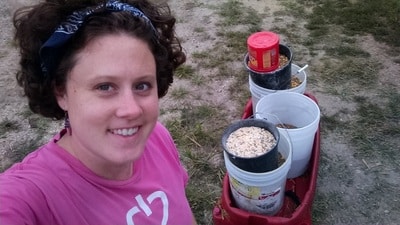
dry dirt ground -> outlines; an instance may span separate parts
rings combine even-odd
[[[375,175],[369,171],[376,168],[382,171],[382,178],[387,180],[395,187],[399,187],[400,175],[387,168],[378,161],[367,162],[354,158],[352,148],[344,137],[339,132],[323,133],[321,149],[324,154],[324,160],[330,162],[320,167],[324,169],[337,163],[345,166],[345,171],[350,171],[353,177],[351,184],[345,183],[337,176],[330,176],[318,177],[317,193],[323,194],[336,193],[342,195],[335,209],[327,208],[327,218],[323,224],[371,224],[371,213],[375,224],[400,224],[400,210],[391,208],[392,204],[399,205],[399,192],[387,193],[369,193],[373,195],[381,195],[382,199],[378,201],[375,197],[368,205],[363,205],[367,196],[360,196],[359,191],[375,185]],[[21,96],[21,90],[15,83],[15,73],[18,62],[18,54],[13,44],[13,28],[11,22],[11,13],[19,5],[32,3],[38,0],[0,0],[0,108],[1,120],[19,121],[17,132],[8,132],[0,137],[0,165],[5,166],[10,163],[6,153],[14,150],[24,142],[36,139],[35,129],[31,129],[35,124],[35,117],[29,116],[25,99]],[[218,16],[211,6],[215,6],[226,1],[198,0],[169,0],[172,11],[178,16],[177,34],[182,38],[183,45],[188,55],[188,64],[196,68],[196,63],[192,60],[191,53],[205,49],[211,49],[218,38],[216,31]],[[338,115],[342,121],[351,120],[355,106],[350,102],[344,102],[339,97],[327,94],[320,83],[315,82],[307,86],[307,90],[317,97],[323,115],[329,116]],[[225,109],[227,117],[233,120],[237,119],[237,102],[232,101],[227,88],[230,84],[229,80],[222,82],[217,82],[200,87],[190,87],[191,90]],[[385,52],[388,47],[375,41],[371,36],[359,37],[359,44],[374,57],[376,61],[382,63],[383,67],[379,72],[380,78],[379,82],[385,84],[394,80],[400,83],[398,78],[393,76],[400,71],[399,65],[386,60],[388,56]],[[251,6],[261,13],[268,9],[268,16],[283,8],[277,0],[260,1],[256,0],[241,0],[247,6]],[[313,79],[318,81],[318,74],[312,70],[320,66],[319,59],[323,53],[321,55],[305,57],[298,64],[302,65],[309,64],[308,74]],[[60,123],[52,123],[41,138],[44,142],[59,129]],[[263,22],[263,28],[267,29],[272,26],[273,17],[264,17]],[[206,77],[212,77],[214,71],[200,68],[199,73]],[[176,103],[173,99],[167,97],[160,102],[164,106],[170,106]],[[192,30],[197,27],[204,27],[207,35],[200,35]],[[176,80],[172,88],[188,85],[185,81]],[[238,61],[232,65],[239,70],[242,66],[242,62]],[[293,30],[299,35],[306,35],[300,30]],[[291,42],[285,36],[281,37],[283,42]],[[290,21],[294,19],[289,17],[281,21]],[[299,51],[303,46],[293,46]],[[375,93],[364,93],[370,96]],[[211,58],[213,52],[209,52]]]

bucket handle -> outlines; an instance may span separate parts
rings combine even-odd
[[[275,118],[282,127],[282,128],[286,133],[286,135],[289,141],[290,146],[293,150],[293,146],[291,138],[288,131],[288,127],[287,129],[285,125],[275,114],[265,113],[255,112],[254,114],[249,117],[250,118],[256,117],[254,116],[257,115],[261,115],[261,118],[267,121],[269,120],[265,117],[262,115],[269,115]],[[293,151],[291,151],[292,157],[293,155]]]

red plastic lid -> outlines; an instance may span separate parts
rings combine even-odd
[[[249,47],[257,49],[267,49],[277,45],[279,42],[279,36],[272,32],[265,31],[261,32],[257,32],[249,36],[247,40],[247,43]]]

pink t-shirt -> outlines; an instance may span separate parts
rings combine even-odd
[[[107,180],[96,175],[70,154],[56,144],[61,134],[56,135],[52,141],[27,156],[22,162],[15,165],[0,175],[0,224],[4,225],[21,224],[33,224],[96,225],[117,225],[121,224],[134,225],[166,224],[179,225],[187,225],[192,223],[192,213],[185,195],[185,189],[188,179],[188,175],[180,163],[177,150],[169,132],[158,122],[149,139],[142,157],[135,162],[134,169],[134,174],[130,179],[123,181]]]

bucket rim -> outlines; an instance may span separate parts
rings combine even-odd
[[[311,104],[314,109],[316,113],[315,118],[312,122],[304,126],[296,128],[292,128],[288,129],[284,128],[279,128],[278,126],[278,130],[284,130],[301,131],[317,125],[319,124],[320,119],[321,115],[321,111],[317,103],[310,98],[303,94],[302,94],[295,92],[290,92],[287,91],[283,92],[275,92],[268,95],[266,95],[260,98],[256,105],[254,114],[256,118],[261,119],[268,121],[266,118],[260,118],[256,116],[258,115],[262,115],[262,114],[257,106],[264,101],[266,101],[265,99],[277,97],[275,96],[280,95],[292,95],[298,98],[300,98],[304,99],[309,103]],[[279,117],[278,116],[274,114],[268,113],[277,117]]]
[[[293,156],[293,147],[290,139],[284,132],[280,130],[279,132],[281,136],[283,136],[287,142],[289,147],[288,148],[288,153],[284,163],[283,163],[275,169],[267,172],[257,173],[246,171],[234,165],[229,159],[226,151],[223,151],[224,156],[224,160],[228,160],[229,161],[224,163],[227,163],[233,167],[238,171],[246,175],[250,175],[259,178],[263,177],[266,175],[274,174],[282,170],[287,169],[287,173],[289,172],[291,167]],[[282,152],[279,149],[278,147],[278,152]],[[229,174],[228,170],[227,173]]]
[[[293,88],[286,89],[280,90],[270,89],[257,85],[252,79],[250,73],[249,76],[249,86],[252,87],[251,89],[250,87],[250,92],[253,88],[255,89],[259,91],[264,91],[270,93],[283,92],[285,91],[290,92],[294,92],[298,90],[305,89],[305,87],[307,83],[307,73],[304,71],[302,71],[298,74],[292,75],[290,76],[295,76],[299,78],[302,82],[301,84]],[[292,69],[299,70],[301,67],[293,63],[292,64]],[[304,74],[304,76],[299,76],[300,74]],[[300,78],[304,77],[304,79],[302,79]]]
[[[227,127],[225,129],[223,132],[222,136],[223,138],[221,139],[223,150],[230,156],[236,158],[245,160],[252,159],[258,159],[264,156],[269,153],[269,152],[275,148],[276,148],[279,143],[280,139],[280,133],[278,128],[272,123],[263,119],[255,118],[247,118],[249,119],[244,119],[236,121],[232,123]],[[226,141],[228,138],[230,133],[232,133],[240,128],[245,127],[247,127],[256,126],[254,125],[237,127],[237,128],[233,130],[229,133],[228,132],[229,129],[240,123],[245,123],[243,122],[255,123],[257,122],[266,124],[272,128],[276,129],[276,135],[274,134],[275,132],[273,131],[268,130],[263,127],[259,127],[265,129],[271,133],[274,137],[275,138],[275,142],[273,146],[272,146],[270,150],[258,156],[254,157],[244,157],[238,156],[233,154],[228,151],[226,145]]]

